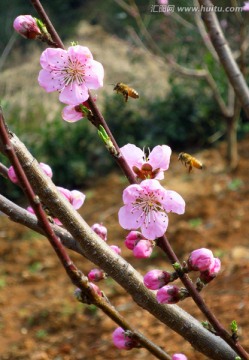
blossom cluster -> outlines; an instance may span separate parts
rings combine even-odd
[[[123,192],[123,205],[120,209],[118,215],[120,226],[130,231],[125,240],[126,247],[131,250],[136,258],[146,258],[151,256],[156,240],[164,235],[168,227],[169,220],[168,215],[171,211],[181,216],[185,211],[185,202],[181,195],[175,191],[166,189],[159,181],[164,179],[164,172],[168,170],[170,162],[171,148],[166,145],[159,145],[150,151],[143,150],[132,144],[127,144],[121,148],[121,155],[126,161],[137,180],[136,184],[129,185]],[[66,105],[62,112],[62,118],[69,122],[74,122],[89,116],[89,90],[96,90],[103,86],[104,72],[102,64],[94,59],[92,54],[88,47],[74,44],[67,49],[55,48],[48,48],[41,54],[40,61],[41,69],[38,78],[39,85],[48,93],[59,92],[59,101]],[[188,296],[188,291],[170,283],[178,278],[177,272],[171,272],[155,269],[148,272],[144,277],[144,284],[148,289],[156,291],[157,301],[162,304],[174,304]],[[208,249],[202,248],[191,253],[182,270],[186,272],[199,271],[199,276],[197,286],[198,290],[215,278],[220,270],[221,264],[219,259],[214,257],[212,252]],[[22,15],[15,19],[13,26],[17,32],[29,39],[40,38],[44,35],[41,24],[38,20],[29,15]],[[118,327],[113,334],[113,341],[116,347],[128,350],[141,345],[132,337],[130,332]],[[85,195],[77,190],[69,190],[61,187],[56,188],[73,207],[78,210],[84,203]],[[101,269],[94,268],[88,274],[89,282],[97,282],[106,278],[107,274]],[[93,231],[98,234],[103,241],[107,241],[107,230],[105,226],[96,223],[92,227]],[[47,164],[40,163],[41,168],[47,176],[52,177],[52,170]],[[10,180],[15,183],[19,182],[14,170],[11,166],[8,172]],[[186,356],[180,353],[173,355],[172,360],[187,360]],[[120,247],[111,244],[110,248],[118,254],[122,253]],[[100,296],[101,292],[97,285],[90,283],[92,287]],[[49,213],[55,223],[61,225],[60,220],[54,217],[48,209]],[[159,5],[168,5],[168,0],[158,0]],[[249,2],[245,2],[243,10],[249,11]],[[81,297],[81,291],[77,288],[75,292],[76,297]],[[33,208],[29,207],[28,211],[33,212]]]
[[[173,212],[179,214],[183,214],[185,210],[185,201],[176,191],[166,189],[158,182],[164,178],[164,172],[168,169],[170,161],[171,151],[170,147],[166,145],[156,146],[152,151],[147,154],[144,151],[132,144],[127,144],[121,148],[121,152],[137,179],[138,183],[130,185],[123,191],[123,198],[124,206],[120,208],[118,215],[120,225],[125,229],[132,230],[127,237],[125,243],[127,247],[133,251],[136,257],[150,257],[154,245],[153,241],[159,237],[163,236],[168,226],[168,213]],[[138,229],[142,232],[137,231],[133,231]]]
[[[151,290],[157,290],[156,297],[159,303],[166,304],[174,304],[187,297],[188,293],[185,288],[179,288],[179,286],[168,284],[178,278],[177,272],[171,272],[155,269],[148,272],[144,277],[144,283],[147,288]],[[182,269],[188,273],[192,271],[199,271],[199,277],[197,281],[197,287],[199,291],[206,285],[216,277],[220,270],[221,266],[220,259],[214,257],[212,251],[206,248],[203,248],[192,251],[186,263],[186,267]]]

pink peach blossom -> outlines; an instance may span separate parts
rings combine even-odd
[[[41,87],[43,87],[47,92],[60,91],[59,100],[66,104],[75,106],[87,100],[89,96],[88,91],[90,89],[97,89],[103,85],[104,70],[102,64],[94,60],[90,50],[86,47],[75,45],[77,46],[72,46],[65,50],[58,48],[48,48],[41,54],[40,62],[42,69],[39,74],[38,81]]]
[[[120,149],[123,155],[131,168],[138,178],[143,179],[141,180],[148,179],[156,179],[160,180],[164,178],[164,172],[168,169],[170,161],[171,151],[170,147],[166,145],[158,146],[154,147],[147,157],[146,153],[142,150],[136,146],[132,144],[127,144]]]
[[[178,214],[183,214],[185,210],[185,203],[182,197],[177,193],[163,188],[157,180],[145,180],[138,184],[133,184],[129,186],[124,190],[123,195],[124,206],[119,211],[119,223],[124,229],[131,230],[141,228],[141,232],[146,239],[153,240],[163,235],[168,227],[168,218],[167,213],[172,211]]]

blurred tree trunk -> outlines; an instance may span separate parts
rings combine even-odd
[[[228,171],[232,171],[236,169],[238,165],[238,152],[237,133],[237,129],[239,117],[237,113],[238,112],[235,112],[233,117],[229,118],[226,119],[227,127],[227,152],[226,157],[227,155]]]

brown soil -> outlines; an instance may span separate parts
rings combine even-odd
[[[120,351],[112,345],[111,334],[116,325],[96,308],[78,303],[72,295],[74,289],[55,256],[46,239],[1,216],[0,231],[0,356],[0,360],[72,360],[93,359],[97,360],[110,359],[155,359],[144,349],[127,351]],[[209,247],[222,261],[222,272],[202,293],[208,305],[227,328],[232,320],[236,319],[240,327],[240,341],[249,351],[249,341],[247,335],[249,328],[249,228],[248,224],[249,202],[248,162],[249,142],[247,138],[239,146],[240,158],[239,167],[232,175],[225,172],[224,147],[205,151],[196,156],[207,166],[201,171],[196,169],[190,174],[177,160],[177,154],[172,155],[171,166],[166,175],[165,185],[170,189],[178,191],[186,200],[186,212],[183,216],[170,215],[168,237],[181,261],[186,259],[190,251],[202,247]],[[114,174],[99,180],[96,186],[86,190],[87,199],[81,213],[90,225],[96,222],[102,222],[108,227],[109,243],[119,245],[123,250],[123,256],[144,275],[151,268],[170,269],[167,259],[159,250],[155,250],[153,258],[139,261],[134,259],[129,251],[123,248],[123,240],[126,232],[119,228],[116,215],[121,203],[121,191],[126,186],[120,175]],[[134,304],[130,296],[110,279],[99,286],[131,324],[171,354],[175,352],[184,352],[191,360],[206,359],[195,351],[181,338]],[[80,269],[86,273],[95,266],[76,254],[69,252]],[[201,320],[205,320],[190,298],[179,305]]]

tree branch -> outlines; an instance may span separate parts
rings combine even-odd
[[[215,360],[234,360],[235,354],[233,350],[220,338],[212,334],[202,327],[199,322],[176,305],[159,305],[153,293],[144,286],[141,276],[135,269],[122,258],[110,250],[107,244],[95,234],[80,216],[62,196],[50,179],[47,178],[40,168],[38,163],[14,134],[10,140],[20,161],[35,191],[44,203],[61,222],[76,240],[80,243],[84,256],[101,268],[122,286],[133,298],[137,304],[148,311],[165,324],[182,336],[193,345],[194,348]]]
[[[210,10],[214,5],[210,0],[198,0],[200,5],[207,8],[207,11],[202,11],[202,18],[208,30],[210,38],[222,64],[226,73],[245,112],[249,119],[249,90],[245,80],[236,62],[233,57],[231,50],[225,38],[216,15],[214,11]]]

